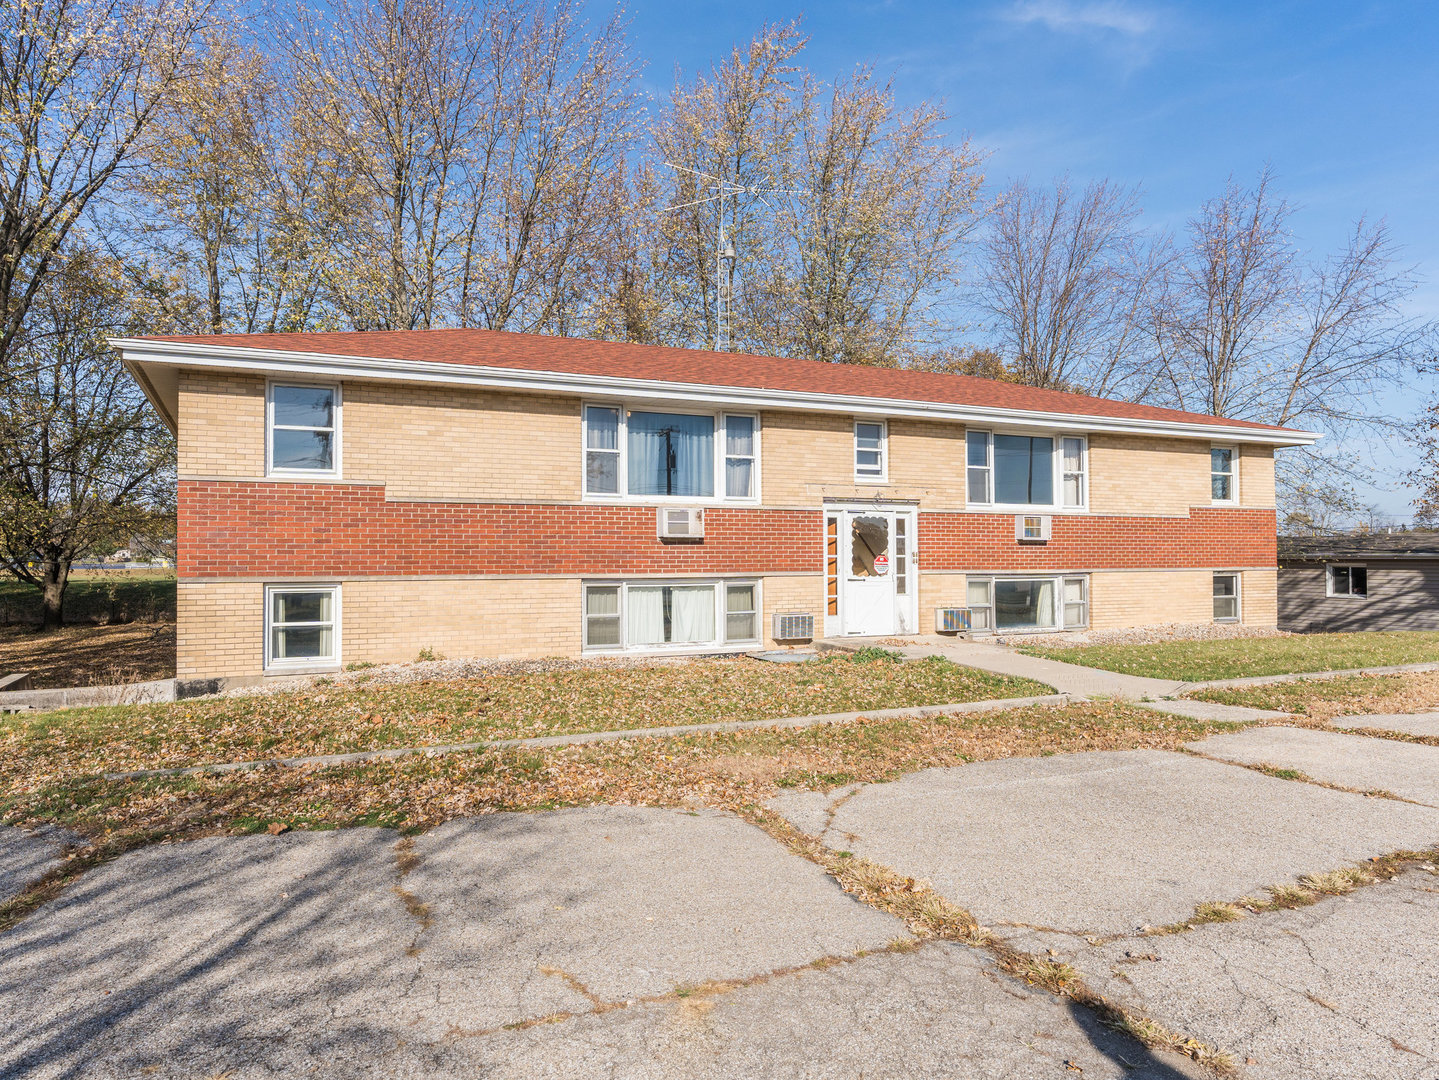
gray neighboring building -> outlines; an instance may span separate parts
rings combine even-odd
[[[1309,537],[1280,537],[1278,543],[1278,627],[1294,631],[1439,630],[1439,531],[1411,531],[1407,532]]]

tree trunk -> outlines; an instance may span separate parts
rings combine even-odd
[[[57,555],[46,555],[43,564],[43,586],[42,630],[59,629],[63,624],[63,598],[70,568],[69,560]]]

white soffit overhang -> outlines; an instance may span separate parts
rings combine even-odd
[[[878,417],[915,418],[1041,430],[1094,431],[1292,446],[1313,445],[1321,434],[1307,431],[1060,413],[865,396],[793,391],[429,362],[133,339],[110,340],[172,429],[175,425],[175,368],[213,368],[304,378],[365,379],[630,400],[676,402],[713,407],[826,412]]]

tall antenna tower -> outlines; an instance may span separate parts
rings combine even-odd
[[[668,167],[689,173],[709,183],[700,185],[702,189],[712,191],[711,195],[665,208],[663,213],[718,201],[719,206],[715,277],[716,295],[716,320],[715,351],[729,351],[731,344],[731,317],[734,294],[734,278],[737,257],[733,237],[727,234],[726,209],[727,201],[746,194],[754,196],[768,208],[772,208],[763,196],[797,193],[796,189],[783,189],[737,184],[725,178],[703,173],[687,167],[665,162]]]

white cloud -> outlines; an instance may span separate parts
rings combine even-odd
[[[1020,0],[1008,14],[1009,19],[1024,24],[1040,24],[1053,31],[1067,33],[1106,31],[1132,37],[1142,37],[1153,33],[1158,28],[1158,19],[1153,11],[1141,10],[1116,0]]]

